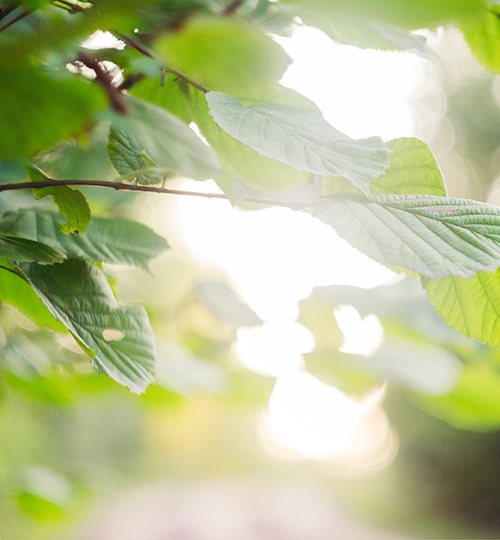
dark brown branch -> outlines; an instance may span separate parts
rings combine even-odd
[[[173,69],[167,68],[165,68],[165,71],[172,74],[185,81],[189,84],[196,88],[205,93],[209,93],[209,90],[189,78],[181,73]]]
[[[4,19],[7,16],[19,6],[12,5],[10,6],[8,6],[0,7],[0,20]]]
[[[121,39],[134,48],[142,54],[152,59],[154,59],[155,58],[153,54],[146,49],[135,40],[132,38],[118,31],[113,32],[121,38]]]
[[[104,89],[108,95],[111,107],[118,113],[123,115],[127,115],[129,111],[127,106],[123,99],[123,95],[119,89],[113,85],[111,76],[107,71],[103,69],[99,61],[94,58],[87,53],[80,52],[77,57],[77,61],[83,64],[94,71],[96,76],[96,80]]]
[[[0,32],[4,31],[6,29],[15,23],[21,20],[32,13],[32,11],[28,10],[22,10],[21,12],[9,19],[1,24],[0,25]]]
[[[40,182],[30,182],[7,184],[0,185],[0,192],[29,189],[42,189],[47,187],[70,186],[79,186],[102,187],[114,189],[118,191],[129,191],[189,196],[194,196],[206,198],[213,198],[227,200],[227,195],[216,193],[211,193],[195,192],[168,188],[133,184],[126,184],[119,182],[113,182],[93,180],[60,180],[48,179]],[[245,197],[241,202],[260,204],[268,206],[280,206],[298,210],[305,208],[309,204],[271,200],[249,197]]]
[[[233,0],[233,1],[229,3],[227,7],[221,12],[221,15],[225,16],[229,16],[235,14],[235,13],[238,9],[245,1],[246,0]]]
[[[121,92],[128,90],[131,88],[146,77],[146,75],[140,72],[136,73],[134,73],[125,78],[123,82],[116,88]]]

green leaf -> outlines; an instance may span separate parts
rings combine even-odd
[[[61,252],[46,244],[21,237],[12,234],[0,232],[0,258],[4,258],[10,260],[18,262],[33,262],[42,265],[58,263],[63,261],[66,257]]]
[[[430,148],[422,141],[416,138],[399,138],[386,143],[392,152],[389,157],[389,167],[384,174],[375,179],[370,185],[371,193],[402,194],[425,194],[446,197],[446,192],[440,170]]]
[[[93,112],[104,105],[103,97],[97,88],[82,80],[53,79],[34,68],[21,67],[17,69],[4,70],[0,79],[0,94],[2,98],[2,105],[0,109],[0,159],[32,157],[36,153],[67,137],[78,133],[91,119]]]
[[[130,108],[130,116],[113,115],[112,129],[113,136],[110,140],[110,154],[115,161],[125,168],[132,167],[131,162],[126,166],[128,160],[132,160],[133,155],[138,156],[145,162],[150,161],[169,174],[183,175],[195,179],[206,179],[211,178],[221,172],[216,155],[188,126],[172,114],[159,107],[136,98],[130,97],[127,101]],[[121,153],[122,162],[117,160]]]
[[[500,345],[500,269],[495,272],[482,272],[477,274],[469,280],[457,277],[448,277],[437,280],[427,279],[422,280],[423,285],[427,292],[430,301],[440,316],[453,328],[469,338],[475,338],[482,342],[492,345]]]
[[[19,275],[15,275],[11,272],[4,269],[0,269],[0,302],[9,304],[14,306],[39,326],[44,326],[58,332],[66,332],[65,327],[53,317],[36,294],[31,285]],[[1,261],[0,264],[5,267],[13,269],[6,261]]]
[[[384,171],[388,164],[388,149],[378,137],[356,141],[351,139],[328,124],[319,112],[273,104],[260,104],[245,106],[236,98],[220,92],[209,92],[207,98],[211,115],[220,127],[235,138],[266,157],[280,161],[298,170],[323,176],[345,176],[363,193],[369,194],[369,183]]]
[[[478,365],[466,365],[462,376],[458,381],[452,392],[444,396],[417,395],[412,398],[422,409],[435,416],[444,420],[456,428],[484,432],[499,430],[500,424],[500,401],[497,397],[500,393],[500,374],[487,365],[480,364]]]
[[[5,212],[0,222],[0,230],[15,234],[45,243],[62,252],[68,257],[78,257],[96,262],[105,262],[113,264],[125,264],[138,266],[148,270],[150,261],[169,247],[167,241],[154,233],[151,229],[142,224],[128,220],[103,218],[94,216],[92,222],[86,230],[79,236],[73,235],[69,236],[61,232],[60,228],[64,223],[64,218],[55,212],[41,209],[30,208],[20,210],[16,212]]]
[[[316,27],[323,31],[336,42],[354,45],[361,48],[384,50],[407,50],[418,53],[424,56],[429,56],[433,54],[424,37],[410,32],[402,28],[365,18],[359,13],[355,14],[336,13],[333,17],[324,12],[318,13],[308,11],[307,7],[300,13],[300,17],[306,25]]]
[[[423,28],[434,28],[447,23],[465,21],[486,9],[485,3],[481,0],[423,0],[416,2],[409,0],[379,0],[375,3],[371,0],[308,0],[307,9],[333,18],[337,15],[361,16],[368,19],[412,30]],[[287,0],[288,3],[300,4],[301,0]]]
[[[250,187],[266,192],[278,192],[283,191],[299,183],[307,182],[309,175],[280,162],[266,157],[258,153],[229,135],[215,123],[209,112],[208,105],[204,95],[199,92],[194,92],[191,97],[191,103],[193,118],[203,135],[211,146],[216,152],[221,162],[230,174],[241,180]],[[310,101],[293,91],[280,86],[266,86],[258,88],[248,89],[244,93],[246,103],[276,102],[284,104],[297,105],[305,108],[318,109]],[[232,199],[233,195],[231,184],[227,185],[227,174],[214,178],[226,195]]]
[[[469,278],[480,272],[496,270],[500,265],[500,209],[474,201],[419,195],[375,195],[370,202],[360,195],[350,194],[338,194],[325,201],[312,205],[312,215],[335,228],[339,235],[346,239],[349,243],[375,260],[387,266],[403,269],[434,279],[452,275]]]
[[[477,57],[485,67],[497,73],[500,73],[500,20],[498,14],[485,10],[480,17],[474,17],[461,25],[461,29],[468,44],[471,50]]]
[[[145,310],[141,307],[119,307],[102,271],[80,259],[69,259],[62,264],[49,267],[23,264],[22,269],[38,295],[52,315],[63,324],[84,345],[86,351],[93,350],[93,364],[98,371],[106,374],[135,393],[142,393],[148,384],[152,382],[155,363],[154,336]],[[113,329],[122,339],[110,340],[108,336]]]
[[[79,234],[87,228],[91,220],[91,211],[85,196],[79,191],[63,185],[62,186],[50,187],[39,189],[34,188],[34,194],[37,199],[50,195],[58,207],[61,215],[67,217],[67,222],[59,229],[65,234],[70,234],[74,233]],[[30,178],[35,182],[45,180],[45,177],[34,171],[30,171]]]
[[[152,167],[156,167],[156,164],[151,162],[138,142],[130,134],[119,132],[112,127],[109,136],[108,155],[116,171],[121,175],[137,174],[136,179],[139,184],[147,185],[160,183],[165,177],[155,173],[141,174],[140,170]],[[166,175],[170,172],[166,170]]]
[[[210,90],[219,90],[233,93],[244,90],[249,86],[280,80],[290,62],[289,58],[278,44],[256,27],[244,26],[231,19],[194,19],[186,23],[180,31],[168,34],[156,43],[156,48],[163,57],[168,66],[181,72]]]

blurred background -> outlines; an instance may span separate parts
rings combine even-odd
[[[69,336],[50,337],[7,304],[0,307],[0,535],[4,538],[484,538],[500,537],[500,351],[461,337],[437,317],[418,281],[396,275],[351,248],[328,227],[307,214],[282,208],[233,208],[227,201],[86,191],[87,198],[116,216],[137,218],[167,238],[173,249],[154,262],[152,275],[125,267],[105,267],[123,304],[144,303],[156,334],[159,363],[156,382],[143,396],[135,396],[106,377],[95,374],[87,358]],[[432,51],[429,55],[368,51],[334,43],[319,31],[304,27],[279,40],[294,61],[282,82],[315,101],[331,124],[354,138],[380,135],[385,140],[414,135],[429,144],[443,172],[449,196],[469,198],[500,204],[500,78],[484,71],[471,56],[458,31],[447,28],[426,36]],[[175,180],[182,189],[215,192],[216,184]],[[314,184],[303,189],[310,194],[319,189]]]

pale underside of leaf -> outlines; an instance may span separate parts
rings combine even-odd
[[[141,307],[119,307],[103,273],[96,267],[79,259],[70,259],[64,263],[47,267],[23,264],[22,269],[35,291],[52,315],[66,327],[84,347],[85,351],[93,357],[93,364],[99,371],[106,374],[135,393],[142,393],[148,384],[152,382],[155,362],[154,336],[145,310]],[[105,330],[114,330],[124,334],[120,341],[106,341]]]
[[[495,207],[473,201],[421,195],[377,195],[370,201],[360,195],[340,194],[312,206],[312,215],[335,228],[339,235],[346,239],[349,243],[375,260],[389,267],[401,268],[434,279],[452,275],[469,278],[480,272],[494,272],[500,265],[500,210]]]
[[[383,173],[389,164],[388,156],[389,150],[378,137],[355,141],[328,124],[319,112],[276,104],[245,106],[236,98],[220,92],[209,92],[207,96],[210,112],[216,123],[225,131],[233,137],[266,157],[277,160],[301,171],[324,176],[340,176],[348,178],[357,189],[368,195],[370,182],[376,177]]]

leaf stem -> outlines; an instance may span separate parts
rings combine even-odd
[[[154,59],[155,58],[153,54],[146,49],[135,40],[132,38],[118,31],[114,31],[115,34],[121,38],[121,39],[134,48],[139,52],[144,55],[152,59]]]
[[[32,13],[30,10],[25,10],[20,11],[19,13],[1,24],[0,25],[0,32],[4,31],[6,29],[15,23],[19,21]]]
[[[2,269],[10,272],[17,276],[25,281],[27,280],[20,274],[14,270],[3,265],[0,265],[0,269]]]
[[[167,68],[165,68],[165,72],[173,74],[175,75],[189,84],[196,88],[205,93],[205,94],[209,92],[209,90],[194,81],[183,74],[173,69]]]
[[[114,182],[94,180],[61,180],[47,179],[47,180],[36,182],[26,182],[0,185],[0,192],[29,189],[42,189],[47,187],[70,186],[79,186],[102,187],[114,189],[118,191],[129,191],[168,194],[172,195],[193,196],[201,197],[205,198],[228,199],[226,195],[218,193],[207,193],[182,190],[160,187],[139,185],[135,184],[126,184],[119,182]],[[246,197],[237,202],[245,202],[259,204],[269,206],[278,206],[287,207],[297,211],[307,207],[308,203],[297,203],[257,198],[250,197]]]

